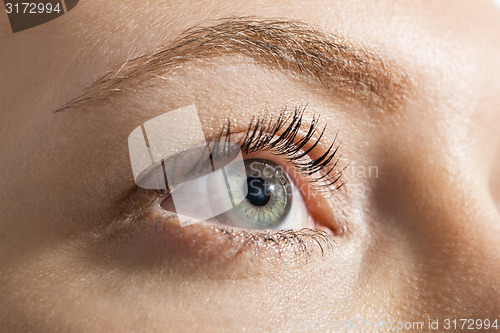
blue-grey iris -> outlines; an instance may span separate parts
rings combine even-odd
[[[246,197],[241,197],[242,200],[238,200],[239,204],[225,214],[227,224],[244,228],[252,228],[271,229],[279,226],[290,211],[292,200],[292,194],[290,180],[288,176],[281,168],[271,161],[262,159],[246,159],[245,164],[246,172],[247,176],[246,181],[238,179],[228,179],[233,186],[247,186],[247,191],[241,190],[242,196],[246,192]]]

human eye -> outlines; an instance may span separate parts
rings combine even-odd
[[[182,228],[182,233],[192,227],[216,230],[222,234],[255,240],[263,237],[276,243],[286,238],[288,243],[304,244],[303,237],[312,239],[323,248],[318,239],[329,245],[333,235],[339,231],[322,225],[311,211],[321,209],[318,201],[329,193],[333,195],[343,185],[342,170],[339,166],[340,155],[338,151],[340,146],[336,139],[326,144],[321,141],[326,128],[315,114],[306,116],[305,107],[297,107],[292,111],[283,110],[277,117],[254,117],[245,129],[236,129],[229,120],[216,136],[209,139],[206,147],[195,149],[162,161],[155,170],[160,184],[151,197],[150,209],[143,211],[158,232]],[[229,167],[240,157],[242,168]],[[232,204],[222,208],[224,199]],[[222,170],[219,178],[215,173]],[[171,171],[165,173],[165,167]]]

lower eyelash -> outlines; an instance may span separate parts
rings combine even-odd
[[[327,188],[334,191],[345,185],[340,181],[344,169],[336,172],[341,155],[337,154],[341,144],[336,144],[338,132],[329,147],[322,155],[314,159],[308,159],[309,154],[318,149],[318,145],[326,130],[326,124],[319,132],[319,116],[314,115],[306,134],[301,136],[299,132],[303,125],[303,119],[305,108],[296,107],[293,113],[287,115],[285,108],[277,119],[266,118],[252,118],[245,135],[237,144],[241,147],[241,151],[247,154],[262,151],[268,151],[275,155],[282,156],[302,175],[307,177],[309,184],[317,188]],[[229,119],[226,128],[221,131],[215,141],[220,142],[224,141],[226,145],[231,141],[231,124]],[[306,145],[311,145],[308,149],[301,152]]]
[[[315,245],[323,257],[335,247],[336,243],[332,236],[323,230],[305,228],[297,230],[264,231],[258,230],[250,231],[239,229],[236,230],[232,227],[214,224],[209,224],[214,233],[224,236],[226,240],[235,243],[237,239],[241,245],[240,251],[250,248],[254,248],[259,251],[266,249],[274,249],[281,255],[283,250],[292,251],[296,256],[303,255],[306,259],[312,255],[315,250]],[[173,227],[182,228],[179,226],[175,225],[176,213],[169,212],[161,215],[156,219],[155,226],[156,231],[160,232]]]
[[[298,230],[281,230],[277,231],[263,230],[251,230],[237,229],[230,226],[226,226],[208,222],[207,228],[211,228],[214,233],[225,237],[227,241],[240,244],[239,252],[249,248],[254,248],[259,251],[265,249],[276,250],[281,256],[282,250],[292,251],[296,256],[302,255],[306,258],[311,256],[313,252],[319,249],[322,257],[334,248],[336,244],[334,238],[327,232],[323,230],[305,228]],[[165,211],[156,217],[154,225],[157,232],[165,231],[171,228],[189,228],[187,227],[180,227],[176,221],[177,213]]]
[[[231,240],[236,237],[245,237],[251,245],[256,245],[260,248],[265,247],[275,248],[281,255],[281,251],[285,248],[290,249],[297,255],[304,254],[306,258],[312,255],[312,250],[309,243],[317,244],[323,257],[328,251],[333,249],[335,242],[331,236],[326,231],[306,228],[298,230],[284,230],[273,232],[261,232],[237,231],[221,226],[214,226],[214,229],[226,236]]]

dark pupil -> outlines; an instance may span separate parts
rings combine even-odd
[[[250,203],[256,206],[263,206],[268,203],[270,199],[270,195],[268,186],[265,181],[265,180],[259,177],[247,177],[248,192],[246,198]]]

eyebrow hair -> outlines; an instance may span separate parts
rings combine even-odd
[[[59,108],[55,112],[73,108],[82,107],[95,102],[105,100],[112,95],[132,89],[137,91],[137,86],[146,80],[161,77],[184,63],[194,60],[212,58],[229,54],[242,54],[269,66],[277,66],[284,70],[289,70],[314,78],[328,89],[333,88],[338,89],[347,95],[382,108],[391,109],[404,99],[409,86],[408,77],[402,70],[394,65],[389,66],[381,57],[363,47],[355,47],[337,35],[327,34],[303,22],[272,19],[258,19],[245,17],[223,19],[211,26],[196,26],[187,30],[170,43],[125,62],[118,68],[105,74],[85,89],[82,94]]]

